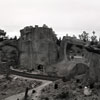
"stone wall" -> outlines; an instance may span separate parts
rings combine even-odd
[[[19,45],[21,53],[20,58],[20,65],[27,68],[34,68],[40,64],[43,65],[53,64],[53,63],[57,62],[58,58],[58,48],[56,43],[57,39],[56,36],[51,28],[46,27],[42,27],[34,26],[36,27],[29,26],[31,27],[25,27],[24,29],[20,30],[21,34],[21,37],[19,41],[20,45],[20,47]]]

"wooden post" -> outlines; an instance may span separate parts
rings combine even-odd
[[[27,100],[28,94],[28,92],[29,88],[27,86],[25,92],[24,100]]]

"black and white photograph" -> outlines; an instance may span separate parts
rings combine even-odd
[[[100,1],[98,0],[0,0],[0,100],[100,100]]]

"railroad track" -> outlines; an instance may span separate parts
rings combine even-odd
[[[32,74],[24,72],[17,71],[13,69],[11,69],[10,72],[11,74],[25,77],[31,78],[44,80],[55,81],[59,79],[62,79],[62,77],[50,76],[37,74]]]

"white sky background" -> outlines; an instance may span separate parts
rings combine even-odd
[[[20,34],[19,30],[25,27],[26,26],[28,26],[33,25],[31,26],[37,25],[41,26],[44,24],[49,25],[47,26],[52,27],[55,32],[58,36],[62,36],[67,34],[71,35],[75,34],[77,37],[77,35],[82,33],[84,30],[89,33],[91,34],[93,30],[95,31],[97,36],[100,37],[100,0],[0,0],[0,28],[5,30],[11,38],[12,35],[12,37],[16,35],[19,36]]]

